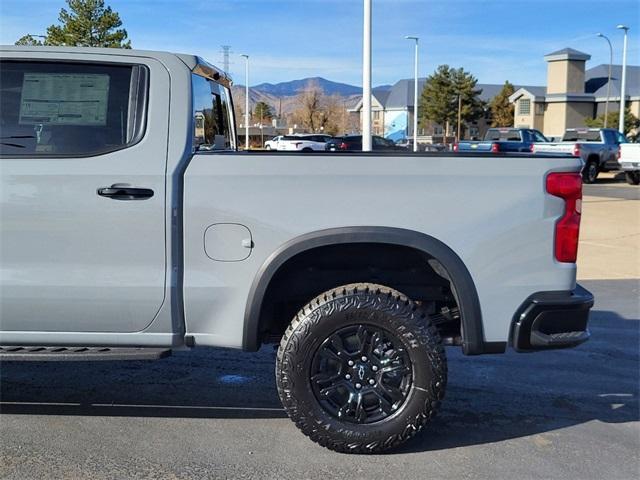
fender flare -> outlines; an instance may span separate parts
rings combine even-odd
[[[406,229],[386,227],[360,226],[335,228],[311,232],[294,238],[283,244],[267,258],[256,274],[250,289],[245,309],[243,339],[243,351],[256,351],[260,346],[259,329],[260,313],[267,289],[276,272],[289,260],[301,253],[314,248],[339,244],[372,243],[386,244],[409,247],[421,251],[438,260],[444,268],[452,284],[452,290],[458,302],[462,321],[462,350],[465,355],[474,355],[488,353],[503,353],[506,348],[506,342],[486,342],[484,338],[481,308],[476,288],[470,273],[458,255],[440,240],[426,234]]]

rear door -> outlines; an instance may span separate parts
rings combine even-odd
[[[0,149],[0,330],[34,332],[133,332],[142,330],[151,323],[165,300],[165,172],[167,147],[169,75],[160,62],[146,58],[100,55],[57,54],[54,60],[49,56],[22,58],[18,51],[4,55],[0,69],[2,134]],[[149,102],[149,91],[156,92],[153,102]]]

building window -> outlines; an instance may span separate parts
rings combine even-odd
[[[530,99],[520,99],[518,103],[518,114],[521,115],[529,115],[530,113],[530,109],[531,103]]]
[[[538,115],[543,115],[545,110],[545,104],[543,103],[535,103],[535,114]]]

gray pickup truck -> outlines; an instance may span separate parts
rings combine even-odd
[[[584,182],[590,184],[595,182],[600,171],[619,170],[618,153],[620,144],[627,142],[626,138],[615,129],[567,129],[561,142],[547,142],[533,143],[532,153],[550,153],[571,155],[582,158],[584,162],[584,168],[582,172]]]
[[[302,432],[321,445],[342,452],[375,453],[397,446],[423,429],[440,405],[447,381],[446,345],[467,355],[498,354],[510,347],[522,352],[575,346],[587,340],[592,295],[576,283],[576,259],[580,221],[581,161],[577,158],[447,154],[254,152],[238,151],[229,77],[197,56],[148,51],[54,47],[1,47],[0,72],[1,127],[0,156],[0,361],[81,361],[158,359],[177,351],[207,346],[257,350],[264,344],[279,344],[275,368],[277,386],[284,408]]]

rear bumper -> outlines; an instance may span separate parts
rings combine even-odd
[[[640,171],[640,162],[623,161],[619,163],[619,168],[624,171]]]
[[[594,296],[580,285],[576,285],[576,289],[572,291],[562,291],[540,292],[531,295],[522,305],[516,313],[512,323],[511,342],[515,350],[521,352],[574,347],[588,340],[590,335],[587,327],[589,312],[594,303]]]

